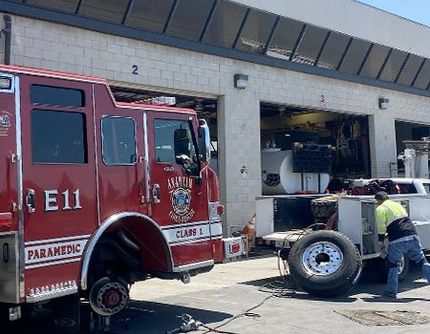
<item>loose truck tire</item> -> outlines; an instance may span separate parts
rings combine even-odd
[[[313,296],[322,297],[335,297],[343,294],[354,287],[360,277],[362,267],[361,256],[357,248],[347,237],[340,233],[333,231],[317,231],[309,234],[298,240],[291,249],[288,260],[292,279],[304,290]]]

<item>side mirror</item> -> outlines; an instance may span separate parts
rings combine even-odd
[[[189,131],[186,129],[176,129],[174,132],[174,148],[175,156],[177,157],[183,155],[190,157],[191,153],[190,146],[190,140]]]
[[[200,118],[199,123],[199,134],[198,132],[199,138],[199,151],[201,159],[201,161],[208,162],[209,162],[211,155],[211,146],[210,133],[209,128],[206,121]]]

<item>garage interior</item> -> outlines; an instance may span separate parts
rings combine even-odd
[[[261,149],[276,147],[282,150],[291,150],[295,142],[325,145],[331,145],[333,151],[332,156],[331,178],[335,179],[356,178],[370,178],[370,172],[369,129],[367,116],[345,114],[262,102],[260,106],[261,134]],[[195,109],[199,117],[205,119],[210,127],[213,150],[211,165],[218,172],[217,121],[217,100],[208,98],[167,93],[163,92],[113,86],[112,91],[117,101],[122,102],[141,102],[153,97],[162,96],[174,96],[176,100],[176,106]],[[422,127],[404,122],[396,122],[397,136],[397,141],[414,138],[424,134]],[[427,127],[428,136],[430,127]],[[416,136],[411,136],[412,131]]]
[[[369,128],[367,116],[363,116],[307,109],[289,106],[261,103],[261,141],[262,149],[276,147],[282,150],[292,150],[295,142],[328,145],[332,147],[332,160],[331,177],[336,178],[370,178]]]
[[[346,114],[268,103],[261,103],[261,135],[263,195],[270,195],[257,200],[257,206],[273,215],[273,230],[266,233],[278,232],[296,228],[303,228],[314,223],[311,207],[312,200],[320,197],[327,184],[329,192],[337,192],[342,191],[345,179],[370,178],[370,157],[368,116]],[[297,157],[297,143],[301,146],[313,147],[317,152],[320,148],[329,147],[330,154],[319,152],[314,156],[309,156],[307,161],[319,171],[299,173],[295,169]],[[318,188],[303,188],[303,178],[309,178],[310,173],[318,177]],[[289,191],[291,182],[300,185],[300,181],[290,181],[301,175],[301,191]],[[325,172],[321,168],[327,158],[332,160]],[[284,158],[285,164],[277,164],[275,160]],[[292,163],[292,171],[284,166]],[[278,169],[269,170],[274,164]],[[297,196],[304,192],[307,196]],[[266,153],[276,151],[282,150],[277,153]],[[275,175],[280,174],[277,181]],[[322,189],[319,184],[324,184]]]
[[[420,141],[424,138],[430,138],[430,127],[429,125],[400,121],[396,121],[395,124],[396,134],[396,138],[397,156],[403,152],[406,147],[403,141],[408,140]],[[405,172],[404,164],[402,160],[398,160],[397,165],[398,171],[398,176],[404,176]]]

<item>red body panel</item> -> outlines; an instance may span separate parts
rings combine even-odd
[[[218,181],[217,176],[214,170],[210,168],[209,167],[207,172],[208,178],[208,186],[209,190],[208,199],[211,202],[218,202],[220,201],[220,197]]]
[[[64,264],[59,266],[47,267],[42,267],[33,269],[26,272],[25,282],[27,287],[33,287],[29,290],[29,294],[33,288],[33,290],[45,288],[50,286],[67,282],[71,281],[75,284],[77,284],[76,278],[74,281],[70,278],[76,277],[76,272],[79,272],[80,268],[80,262],[76,262],[74,263]]]
[[[173,256],[176,261],[182,265],[205,261],[213,258],[211,247],[208,247],[208,242],[206,241],[204,242],[199,242],[174,246],[173,245],[172,250]]]

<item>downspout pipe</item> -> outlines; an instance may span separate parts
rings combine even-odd
[[[4,64],[9,65],[10,65],[11,55],[11,38],[12,24],[12,20],[10,16],[8,15],[4,15],[3,18],[5,24],[5,28],[1,31],[4,33],[5,39],[4,60]]]

